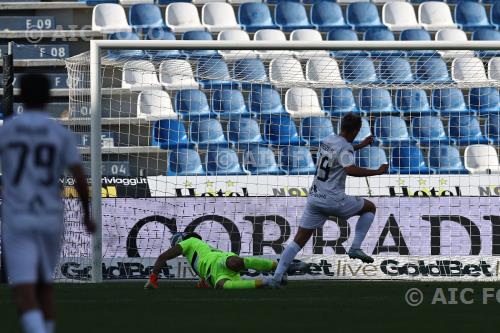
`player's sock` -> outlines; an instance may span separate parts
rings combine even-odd
[[[274,260],[262,258],[249,257],[245,257],[247,258],[243,258],[244,262],[244,265],[246,269],[252,269],[258,271],[269,271],[273,269]]]
[[[224,289],[254,289],[258,287],[258,285],[257,280],[229,280],[224,283],[223,288]]]
[[[55,322],[52,320],[46,320],[45,323],[46,333],[54,333],[55,331]]]
[[[26,312],[22,314],[20,319],[23,329],[25,333],[46,333],[45,323],[42,312],[38,309],[34,309]]]
[[[371,212],[364,212],[360,217],[357,222],[355,229],[355,234],[353,242],[351,246],[351,249],[360,249],[363,241],[374,219],[375,215]]]
[[[283,252],[281,256],[281,258],[275,271],[275,273],[273,279],[277,281],[281,281],[290,264],[301,249],[301,248],[295,241],[291,241],[293,242],[289,243]]]

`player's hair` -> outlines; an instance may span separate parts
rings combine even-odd
[[[21,100],[25,107],[30,108],[38,108],[36,109],[44,108],[49,101],[50,95],[50,84],[49,80],[46,75],[40,74],[33,74],[29,73],[31,74],[26,74],[21,77],[20,87],[21,89]]]
[[[341,122],[341,132],[351,133],[357,131],[359,131],[362,125],[361,117],[358,115],[352,113],[352,112],[348,112],[350,113],[345,114]]]
[[[183,239],[184,240],[191,238],[198,238],[196,239],[202,240],[202,238],[198,233],[194,232],[188,232],[184,234]]]

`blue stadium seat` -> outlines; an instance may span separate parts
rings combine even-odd
[[[215,176],[220,175],[244,175],[246,174],[241,167],[237,153],[233,149],[225,147],[220,147],[216,146],[214,147],[210,147],[205,156],[205,160],[207,173],[209,175]]]
[[[311,7],[310,12],[311,22],[317,30],[322,31],[329,31],[332,29],[337,29],[341,28],[348,29],[350,28],[346,23],[342,13],[341,7],[337,3],[330,1],[320,1],[315,3]]]
[[[304,7],[301,3],[288,1],[279,2],[275,8],[274,15],[275,22],[281,30],[289,32],[298,29],[308,29],[313,27],[309,22],[308,17],[306,11]]]
[[[108,50],[108,57],[111,59],[129,59],[133,58],[137,59],[146,58],[147,56],[146,52],[142,50]],[[118,33],[113,33],[108,36],[108,40],[140,40],[139,36],[134,32],[116,32]]]
[[[462,113],[469,113],[470,111],[467,106],[462,92],[460,89],[454,88],[445,88],[441,89],[437,89],[433,90],[432,95],[432,108],[442,116],[447,117],[451,115],[456,115]]]
[[[472,88],[469,93],[469,106],[472,111],[479,113],[479,115],[484,115],[490,113],[496,113],[500,112],[500,98],[499,93],[497,88],[493,87],[482,87],[480,88]]]
[[[362,125],[360,130],[353,142],[355,144],[359,143],[364,139],[369,136],[372,135],[371,127],[369,122],[367,118],[362,118]],[[379,142],[377,138],[374,138],[373,144],[378,144]],[[340,133],[340,127],[341,123],[339,121],[338,126],[338,133]]]
[[[354,96],[352,90],[349,88],[327,88],[322,90],[322,99],[323,109],[327,112],[333,117],[341,117],[347,113],[351,112],[360,114],[360,111],[356,104]]]
[[[184,176],[205,175],[205,171],[202,165],[200,157],[197,151],[193,149],[177,149],[169,152],[169,157],[168,176]]]
[[[385,116],[375,119],[375,135],[380,142],[384,146],[390,146],[407,145],[414,140],[409,136],[408,130],[406,124],[404,120],[398,116]]]
[[[141,3],[132,5],[129,10],[129,23],[133,28],[135,30],[146,30],[152,28],[162,28],[166,27],[163,20],[161,12],[159,7],[153,4],[145,3]]]
[[[459,150],[454,146],[444,145],[435,147],[431,147],[428,152],[429,166],[433,169],[439,174],[467,174],[468,172],[465,168],[462,161]]]
[[[187,148],[191,146],[192,142],[188,138],[183,122],[175,119],[163,119],[165,120],[160,120],[154,123],[152,131],[152,145],[161,147],[163,149],[168,149]]]
[[[324,117],[307,117],[301,120],[300,130],[302,139],[310,146],[319,146],[322,141],[330,134],[334,133],[333,125],[330,118]]]
[[[493,29],[481,29],[474,32],[473,32],[472,36],[472,40],[487,41],[499,41],[500,39],[500,32]],[[493,57],[500,56],[500,51],[488,50],[478,50],[480,51],[476,51],[477,56],[481,58]]]
[[[250,108],[250,112],[258,116],[266,115],[279,114],[285,114],[287,113],[282,105],[281,98],[278,92],[274,89],[270,87],[266,86],[254,85],[251,89],[248,99],[249,104]]]
[[[500,143],[500,114],[496,113],[490,113],[486,118],[484,125],[484,133],[495,145],[499,145]]]
[[[485,8],[480,4],[475,2],[465,1],[460,1],[455,7],[454,20],[462,30],[467,31],[472,31],[478,29],[486,29],[492,27],[489,22]]]
[[[245,117],[231,117],[228,123],[228,138],[230,143],[237,147],[244,145],[255,144],[261,144],[265,142],[261,134],[259,124],[257,120],[253,118]]]
[[[261,29],[276,29],[277,27],[273,22],[269,8],[266,3],[260,3],[248,2],[240,5],[238,12],[238,21],[244,30],[251,32],[254,32]]]
[[[396,91],[396,109],[402,113],[406,116],[411,115],[428,115],[438,113],[431,109],[425,90],[421,89],[401,89]]]
[[[459,115],[450,118],[448,126],[449,126],[449,134],[451,138],[456,140],[456,144],[460,146],[465,146],[475,144],[489,144],[490,142],[483,134],[481,130],[479,122],[477,117],[472,115]]]
[[[144,35],[145,40],[176,40],[175,35],[171,32],[166,28],[154,28],[148,29],[147,33]],[[175,58],[177,59],[182,57],[182,53],[178,50],[148,50],[148,53],[156,59],[165,58]]]
[[[361,31],[371,28],[383,28],[385,27],[382,23],[379,16],[377,8],[374,4],[366,2],[356,2],[354,3],[350,3],[347,8],[346,15],[347,23],[354,29]]]
[[[442,58],[436,57],[430,58],[419,58],[416,63],[416,80],[421,83],[446,83],[451,81],[446,64]]]
[[[311,153],[307,147],[291,146],[281,148],[280,153],[280,166],[287,174],[292,175],[311,175],[316,172],[316,168]]]
[[[88,5],[89,6],[97,5],[103,3],[119,3],[119,0],[78,0],[78,2],[82,2]]]
[[[377,169],[384,164],[388,164],[387,156],[383,148],[374,146],[367,146],[355,152],[356,164],[359,167],[369,169]]]
[[[342,70],[343,79],[348,83],[358,84],[377,83],[378,79],[373,62],[370,58],[360,57],[354,58],[346,58],[343,63]]]
[[[305,143],[300,137],[297,130],[296,126],[293,120],[290,116],[286,115],[272,115],[266,120],[264,128],[264,137],[269,144],[276,145],[301,145]]]
[[[370,28],[364,32],[363,36],[363,40],[368,41],[394,41],[395,39],[394,34],[386,28]],[[400,57],[404,56],[404,52],[400,51],[392,50],[384,50],[382,51],[378,50],[374,50],[370,52],[371,57],[381,58],[386,57]]]
[[[395,174],[431,174],[435,173],[435,170],[430,168],[426,165],[425,159],[420,149],[412,145],[408,146],[402,146],[393,148],[391,154],[390,173]]]
[[[250,114],[245,103],[243,95],[240,90],[232,89],[218,89],[213,92],[212,97],[211,103],[212,107],[212,111],[219,115],[223,117],[230,116],[249,116]]]
[[[213,58],[202,58],[198,60],[196,68],[196,74],[197,80],[203,89],[208,89],[237,88],[240,86],[237,82],[232,81],[227,64],[225,62],[222,58],[215,57]]]
[[[212,33],[205,31],[201,31],[187,31],[182,34],[182,40],[202,40],[209,41],[213,40]],[[190,58],[216,57],[218,55],[217,51],[213,50],[196,50],[192,51],[183,51],[183,54]]]
[[[424,116],[420,117],[416,117],[412,118],[411,125],[411,132],[414,139],[423,147],[439,145],[445,144],[449,144],[454,141],[452,140],[446,135],[444,126],[440,118],[435,116]]]
[[[243,89],[252,89],[252,87],[259,86],[269,83],[267,72],[264,65],[260,59],[238,59],[234,64],[232,70],[232,75],[233,79],[241,82]]]
[[[400,34],[400,41],[431,41],[431,36],[426,30],[422,29],[409,29],[403,30]],[[426,57],[439,56],[438,52],[431,50],[411,50],[406,52],[406,56],[412,58]]]
[[[208,102],[207,98],[204,92],[196,89],[179,90],[175,96],[175,111],[180,114],[185,118],[190,118],[202,116],[211,116],[211,111]]]
[[[403,84],[412,83],[414,80],[410,64],[407,59],[401,58],[384,58],[379,62],[378,71],[379,77],[384,83],[391,84]]]
[[[281,175],[286,174],[283,170],[279,168],[273,151],[269,147],[254,145],[256,146],[249,146],[245,151],[243,156],[244,164],[243,162],[244,169],[254,175],[270,174]]]
[[[368,115],[389,114],[397,114],[398,112],[393,105],[391,96],[390,92],[386,89],[382,89],[362,88],[359,93],[359,104],[360,110],[364,112]]]
[[[497,1],[491,6],[490,11],[490,20],[491,24],[493,24],[497,30],[500,28],[500,2]]]
[[[210,145],[215,146],[217,145],[222,146],[227,146],[228,142],[225,137],[221,123],[217,119],[213,118],[203,117],[190,122],[190,134],[191,140],[197,144],[202,149],[206,148]]]
[[[349,29],[333,29],[328,32],[327,36],[327,40],[338,41],[358,41],[357,33]],[[348,57],[368,57],[369,53],[364,51],[360,51],[352,50],[354,51],[332,51],[331,54],[333,56],[340,59]]]

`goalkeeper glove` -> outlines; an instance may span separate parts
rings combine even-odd
[[[158,278],[157,274],[153,273],[152,272],[149,278],[144,287],[146,289],[158,289]]]

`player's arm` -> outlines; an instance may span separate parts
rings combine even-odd
[[[91,233],[95,232],[96,227],[94,222],[92,221],[90,209],[89,196],[89,192],[86,177],[83,168],[80,164],[76,164],[69,167],[70,172],[75,180],[75,187],[77,191],[82,204],[83,209],[84,213],[84,218],[83,222],[87,230]]]
[[[374,170],[372,169],[367,169],[358,167],[354,165],[352,165],[344,167],[345,170],[349,176],[356,177],[366,177],[371,176],[380,175],[384,174],[387,170],[388,168],[388,164],[384,164],[379,167],[379,168]]]
[[[183,254],[182,247],[178,244],[177,244],[166,251],[161,254],[160,255],[155,262],[153,270],[147,282],[144,287],[146,289],[150,288],[154,288],[154,289],[158,288],[158,275],[160,272],[166,261],[173,259]]]
[[[372,135],[369,136],[362,140],[359,144],[353,145],[354,150],[358,150],[364,147],[372,144],[374,139]]]

